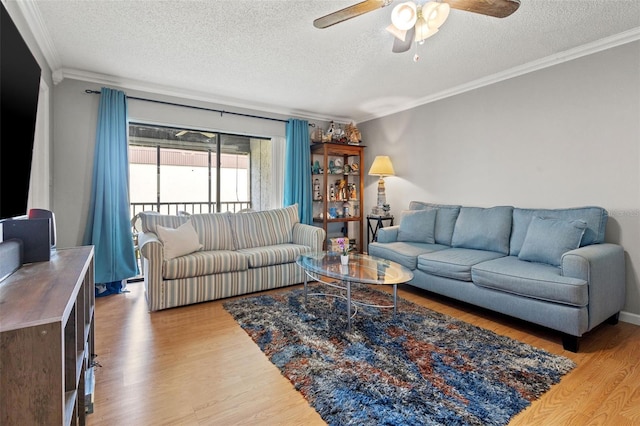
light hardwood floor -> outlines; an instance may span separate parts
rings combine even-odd
[[[109,425],[325,425],[317,413],[268,360],[247,335],[217,301],[148,313],[143,283],[129,283],[127,293],[97,299],[95,318],[95,351],[101,367],[97,367],[94,412],[87,417],[88,426]],[[408,286],[402,286],[399,296],[429,308],[572,359],[579,365],[531,406],[512,419],[510,425],[640,425],[640,327],[627,323],[600,326],[582,339],[579,353],[564,352],[559,334],[542,328],[428,293]],[[291,287],[273,291],[288,291]]]

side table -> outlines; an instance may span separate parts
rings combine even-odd
[[[367,215],[368,231],[368,242],[377,241],[377,234],[379,229],[384,227],[384,221],[389,221],[388,226],[394,226],[394,216],[385,216]]]

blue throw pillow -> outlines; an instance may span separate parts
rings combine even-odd
[[[567,220],[551,218],[545,218],[537,216],[531,219],[523,244],[518,256],[519,259],[534,262],[544,263],[560,267],[562,255],[566,252],[578,248],[587,225],[583,220]]]
[[[399,227],[398,232],[397,241],[427,243],[431,244],[435,243],[435,224],[437,212],[436,210],[411,210],[409,211],[404,211]]]
[[[456,221],[451,244],[452,247],[491,251],[505,254],[509,254],[509,241],[512,224],[512,215],[513,207],[509,206],[498,206],[490,208],[470,207],[462,207]]]
[[[462,206],[456,205],[436,204],[417,201],[411,201],[409,205],[409,210],[437,210],[435,229],[434,233],[435,243],[444,245],[451,246],[452,238],[456,221]]]

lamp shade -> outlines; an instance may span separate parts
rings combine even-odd
[[[421,16],[420,17],[415,26],[415,42],[421,42],[437,33],[439,31],[437,28],[433,29],[430,29],[426,20]]]
[[[407,1],[407,2],[399,4],[392,10],[391,20],[394,26],[400,30],[407,30],[411,28],[415,25],[417,18],[417,5],[411,1]]]
[[[450,7],[448,3],[443,3],[431,1],[422,6],[421,12],[422,16],[427,23],[429,29],[437,29],[445,22],[448,17],[450,11]]]
[[[368,174],[376,176],[391,176],[395,175],[394,169],[389,156],[376,156],[372,164]]]

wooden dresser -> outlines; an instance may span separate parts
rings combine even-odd
[[[0,425],[84,425],[88,401],[92,401],[93,385],[85,386],[85,382],[92,383],[92,362],[94,342],[94,312],[95,306],[94,271],[94,250],[92,246],[61,249],[52,252],[50,261],[24,265],[10,276],[0,283]]]

